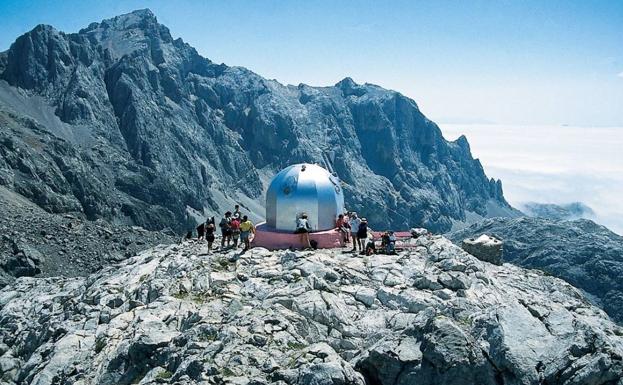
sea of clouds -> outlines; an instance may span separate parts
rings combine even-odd
[[[581,202],[594,209],[595,215],[592,219],[618,233],[623,235],[623,127],[534,126],[479,124],[440,124],[445,139],[454,140],[462,134],[467,136],[474,157],[480,159],[487,176],[502,179],[505,196],[512,205],[519,208],[526,202],[533,202],[563,204],[573,202]]]

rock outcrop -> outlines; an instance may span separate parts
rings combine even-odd
[[[582,219],[570,221],[559,221],[537,218],[522,217],[515,219],[494,218],[484,220],[465,229],[448,235],[455,243],[460,244],[464,238],[477,237],[483,234],[490,234],[504,241],[504,261],[528,268],[535,268],[562,279],[587,292],[615,321],[623,322],[623,248],[623,238],[604,227],[589,220]]]
[[[503,242],[494,237],[484,234],[476,238],[467,238],[462,241],[461,244],[462,249],[481,260],[498,265],[501,265],[503,260]]]
[[[155,230],[169,225],[181,232],[194,225],[195,216],[221,214],[238,202],[257,218],[263,215],[262,196],[267,179],[286,165],[301,162],[318,162],[337,173],[343,182],[347,202],[380,227],[407,228],[418,225],[437,231],[448,231],[453,222],[465,221],[466,215],[517,214],[504,200],[500,181],[488,180],[479,161],[472,158],[466,138],[448,143],[437,126],[423,115],[414,101],[396,92],[369,84],[360,85],[348,78],[331,87],[287,86],[264,78],[244,68],[216,64],[203,57],[180,39],[174,39],[149,10],[143,10],[95,23],[76,33],[64,33],[44,24],[19,37],[8,51],[0,55],[0,182],[51,212],[82,212],[90,219],[102,218]]]
[[[476,259],[442,237],[421,236],[407,250],[396,255],[357,256],[337,250],[271,252],[257,248],[242,254],[237,251],[209,254],[204,243],[157,247],[86,278],[19,278],[15,284],[0,291],[0,378],[7,384],[252,384],[370,384],[377,385],[424,384],[552,384],[623,385],[623,331],[573,287],[558,279],[510,265],[496,266]]]

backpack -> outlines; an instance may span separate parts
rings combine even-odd
[[[308,229],[309,227],[309,225],[307,219],[302,218],[298,218],[297,221],[296,225],[297,229]]]
[[[226,217],[222,218],[219,224],[219,227],[222,229],[226,229],[230,227],[230,221],[225,218]]]
[[[363,222],[359,225],[359,228],[357,234],[359,238],[367,236],[367,232],[368,228],[367,227],[367,223]]]
[[[230,225],[231,229],[235,230],[239,230],[240,228],[240,221],[238,220],[232,220],[230,223]]]

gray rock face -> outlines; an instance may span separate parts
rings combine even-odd
[[[510,265],[498,266],[482,262],[440,237],[422,236],[400,255],[359,257],[333,250],[307,252],[271,251],[257,248],[240,255],[236,252],[209,254],[205,244],[190,243],[155,248],[85,278],[19,278],[15,284],[0,291],[0,376],[6,384],[197,384],[350,384],[354,385],[461,384],[623,384],[623,331],[570,285],[558,279]],[[430,277],[428,288],[416,286],[423,276]]]
[[[453,221],[461,221],[471,212],[485,217],[490,210],[516,215],[503,198],[501,182],[487,179],[479,161],[472,158],[466,138],[447,143],[437,126],[420,112],[415,102],[400,94],[371,84],[360,85],[347,78],[332,87],[286,86],[261,77],[245,68],[213,64],[180,39],[173,39],[167,28],[159,24],[151,11],[143,10],[95,23],[77,33],[67,34],[41,24],[16,40],[9,50],[0,55],[0,184],[22,194],[50,212],[82,211],[89,219],[103,218],[156,230],[170,225],[181,231],[194,224],[193,215],[221,213],[238,201],[257,217],[262,216],[262,186],[273,173],[287,165],[300,162],[319,162],[337,173],[343,181],[347,203],[378,226],[400,228],[422,225],[436,232],[450,229]]]
[[[524,217],[515,219],[487,219],[460,231],[450,234],[450,238],[457,244],[467,237],[477,237],[483,234],[490,234],[504,241],[504,260],[528,268],[534,268],[563,279],[592,295],[602,308],[616,321],[623,322],[623,248],[623,238],[604,227],[589,220],[558,221],[535,218]]]

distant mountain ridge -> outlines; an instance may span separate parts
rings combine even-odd
[[[561,220],[567,220],[583,218],[588,219],[595,217],[595,212],[588,206],[580,202],[574,202],[566,204],[554,204],[531,202],[527,202],[522,205],[521,208],[527,215],[536,217]]]
[[[180,39],[174,39],[149,10],[141,10],[92,24],[76,33],[64,33],[44,24],[19,37],[9,50],[0,54],[0,183],[52,212],[82,212],[88,219],[103,218],[111,221],[157,229],[169,226],[180,231],[192,226],[199,215],[220,213],[239,202],[256,218],[263,215],[262,196],[267,181],[278,170],[295,162],[317,162],[331,169],[342,179],[348,206],[364,214],[378,227],[424,226],[434,231],[448,231],[455,221],[464,221],[469,212],[485,218],[491,211],[517,215],[504,199],[501,182],[487,178],[479,161],[472,158],[466,138],[446,142],[437,126],[422,114],[413,100],[371,84],[359,85],[348,77],[331,87],[287,86],[264,78],[244,68],[215,64]]]

